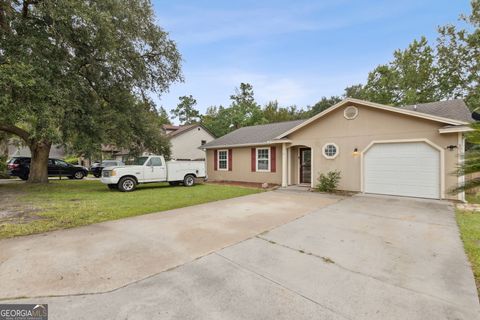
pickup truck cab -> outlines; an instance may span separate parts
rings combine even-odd
[[[105,184],[111,189],[117,189],[123,192],[129,192],[135,190],[136,186],[141,183],[169,182],[172,185],[179,185],[181,182],[185,186],[189,187],[194,185],[197,178],[206,178],[205,162],[201,161],[165,161],[164,156],[152,155],[137,158],[133,165],[128,165],[105,167],[102,171],[101,182]]]

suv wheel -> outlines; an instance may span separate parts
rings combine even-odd
[[[83,179],[85,175],[83,171],[76,171],[74,174],[74,178],[78,180]]]
[[[195,177],[192,175],[189,175],[185,176],[185,177],[183,182],[184,186],[189,187],[193,186],[195,183]]]
[[[118,184],[118,189],[123,192],[130,192],[136,189],[136,184],[137,184],[135,179],[131,177],[123,177],[125,178],[121,178]]]
[[[20,179],[25,181],[28,180],[28,175],[20,175],[19,177]]]

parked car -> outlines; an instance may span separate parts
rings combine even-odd
[[[104,160],[103,162],[99,163],[94,163],[90,170],[93,175],[97,178],[100,178],[102,173],[102,170],[106,167],[120,166],[124,166],[125,165],[122,161],[116,160]]]
[[[205,162],[201,161],[165,161],[163,156],[152,155],[152,156],[139,157],[135,160],[134,165],[107,167],[103,169],[101,182],[108,185],[109,189],[117,189],[124,192],[129,192],[135,190],[136,186],[140,183],[169,182],[170,185],[178,185],[182,183],[185,186],[189,187],[194,185],[197,178],[206,178]]]
[[[88,169],[84,167],[72,165],[62,160],[58,159],[48,159],[48,176],[51,177],[58,176],[67,177],[71,179],[83,179],[88,173]],[[29,175],[31,159],[30,157],[14,157],[7,163],[7,173],[11,176],[16,176],[23,180],[27,180]]]

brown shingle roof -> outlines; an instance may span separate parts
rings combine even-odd
[[[240,128],[202,146],[202,148],[214,148],[239,145],[258,144],[267,143],[276,137],[305,121],[306,120],[296,120],[292,121],[273,123],[269,124],[252,126]]]
[[[457,120],[469,122],[473,122],[475,121],[472,117],[471,113],[464,101],[460,99],[456,99],[454,100],[450,100],[419,104],[413,105],[401,106],[400,108],[407,110],[419,112],[441,117]]]

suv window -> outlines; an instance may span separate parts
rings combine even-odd
[[[56,165],[58,166],[65,167],[70,167],[68,166],[70,165],[65,162],[61,160],[54,160]]]

